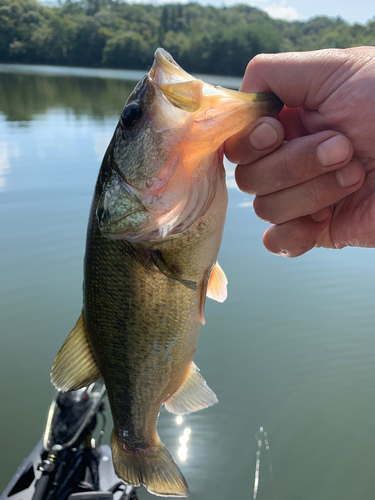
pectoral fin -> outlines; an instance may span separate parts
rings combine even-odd
[[[69,391],[78,389],[88,385],[98,380],[101,376],[100,372],[93,355],[88,341],[83,313],[82,313],[75,326],[65,341],[58,354],[52,368],[51,377],[51,381],[56,388],[65,391]]]
[[[152,257],[153,261],[157,268],[167,277],[174,280],[179,281],[183,285],[188,288],[195,291],[197,290],[197,283],[193,281],[185,279],[180,278],[177,273],[172,270],[168,265],[163,258],[162,254],[159,252],[153,252]]]
[[[167,410],[172,413],[183,415],[206,408],[218,402],[218,400],[215,394],[208,386],[205,380],[199,373],[198,367],[192,361],[189,373],[182,386],[164,403]]]
[[[208,284],[207,291],[207,297],[208,297],[219,302],[224,302],[227,297],[227,287],[228,281],[224,272],[217,261],[211,273]]]

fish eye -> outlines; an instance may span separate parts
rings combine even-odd
[[[143,111],[141,105],[136,102],[132,102],[126,106],[122,112],[121,117],[121,122],[122,128],[127,129],[132,129],[142,116]]]

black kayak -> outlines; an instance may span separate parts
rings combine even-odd
[[[25,458],[5,489],[0,496],[1,500],[137,500],[136,490],[120,481],[114,472],[110,447],[101,443],[106,424],[104,399],[105,393],[104,383],[102,379],[80,390],[65,393],[57,391],[49,410],[43,438],[38,442],[27,458]],[[102,420],[101,431],[97,430],[99,414]],[[98,438],[92,437],[98,433]]]

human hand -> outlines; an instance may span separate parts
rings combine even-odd
[[[260,118],[249,127],[226,142],[225,149],[228,160],[239,164],[236,169],[236,180],[241,190],[255,195],[254,210],[259,217],[274,224],[264,234],[263,241],[267,249],[274,253],[291,257],[301,255],[315,246],[338,248],[349,246],[375,247],[375,47],[362,47],[342,50],[330,49],[312,52],[256,56],[249,64],[240,90],[246,92],[275,92],[286,105],[277,120],[269,117]]]

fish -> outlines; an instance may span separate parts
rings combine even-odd
[[[100,168],[89,216],[84,264],[83,309],[79,319],[58,353],[51,372],[51,382],[61,391],[77,390],[103,377],[106,387],[114,425],[111,437],[112,458],[116,474],[126,483],[133,486],[143,485],[154,495],[186,497],[190,490],[178,466],[157,434],[157,420],[162,404],[169,412],[182,415],[211,406],[218,401],[193,361],[201,325],[205,323],[204,312],[206,296],[223,303],[227,295],[227,279],[217,260],[222,238],[228,199],[223,162],[223,145],[226,139],[262,115],[277,116],[283,105],[276,95],[265,93],[247,94],[207,84],[184,71],[165,50],[158,48],[150,71],[139,82],[125,104]]]

